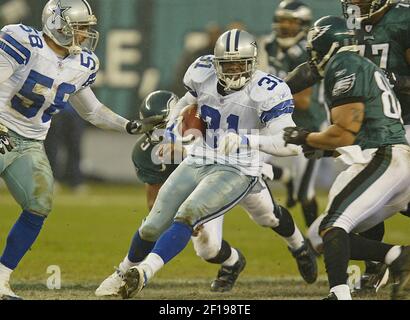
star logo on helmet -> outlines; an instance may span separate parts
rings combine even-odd
[[[322,26],[313,28],[309,34],[308,37],[309,38],[308,41],[311,42],[312,42],[319,38],[323,35],[330,29],[331,25],[325,25],[327,26]]]
[[[52,23],[55,24],[57,29],[60,29],[61,27],[61,22],[64,21],[66,22],[65,15],[64,15],[67,10],[71,9],[71,7],[70,6],[64,7],[62,6],[61,1],[58,1],[57,5],[53,10],[52,9],[53,13]]]

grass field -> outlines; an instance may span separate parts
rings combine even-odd
[[[130,240],[146,213],[144,189],[133,186],[114,186],[100,185],[91,187],[87,194],[75,195],[63,190],[56,194],[53,212],[48,219],[37,241],[13,274],[12,285],[15,291],[26,299],[95,299],[93,292],[100,282],[113,271],[113,267],[119,263],[127,252]],[[240,208],[236,208],[225,216],[224,237],[232,246],[240,248],[248,260],[247,267],[241,275],[235,288],[231,293],[217,294],[209,292],[209,286],[219,267],[206,263],[196,256],[191,244],[175,259],[161,270],[141,295],[142,299],[318,299],[328,295],[323,261],[319,259],[320,275],[319,281],[313,285],[306,285],[301,281],[294,261],[287,250],[284,242],[269,229],[263,229],[252,222]],[[18,216],[20,209],[5,189],[0,189],[0,244],[3,249],[8,232]],[[387,240],[402,244],[410,243],[409,219],[398,215],[387,222]],[[48,276],[47,269],[51,265],[58,265],[61,271],[61,290],[49,290],[46,286]],[[388,288],[377,295],[366,295],[361,298],[367,299],[388,299]],[[304,226],[299,207],[292,210],[299,226]],[[320,195],[320,208],[323,209],[326,203],[326,195]],[[283,202],[283,194],[276,197],[279,202]]]

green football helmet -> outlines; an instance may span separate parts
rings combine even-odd
[[[146,134],[150,138],[152,142],[159,142],[161,139],[155,135],[154,131],[157,129],[161,129],[165,128],[170,112],[171,108],[177,103],[179,99],[177,95],[172,92],[164,90],[159,90],[151,93],[147,96],[145,98],[142,102],[139,109],[139,119],[141,123],[141,128],[140,132]]]
[[[360,13],[359,17],[361,18],[365,18],[365,19],[369,18],[378,11],[391,3],[396,3],[399,1],[383,0],[341,0],[342,8],[345,18],[349,18],[350,15],[348,9],[352,6],[356,6],[360,9]]]
[[[356,51],[357,49],[356,45],[357,41],[355,38],[355,32],[347,27],[346,19],[334,16],[326,16],[316,21],[312,28],[309,30],[307,38],[307,49],[309,56],[309,62],[312,68],[318,72],[323,78],[325,68],[330,59],[338,52],[342,51]]]

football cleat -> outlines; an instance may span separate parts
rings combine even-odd
[[[140,292],[145,286],[147,281],[145,273],[142,268],[138,266],[134,266],[127,271],[124,276],[123,281],[120,287],[119,292],[123,299],[127,299],[131,298]]]
[[[393,262],[389,267],[393,282],[391,296],[391,300],[399,300],[406,299],[406,294],[404,290],[410,279],[410,246],[403,246],[402,251],[398,258],[395,260]]]
[[[325,298],[321,300],[339,300],[334,292],[332,292]]]
[[[95,291],[95,295],[99,297],[108,296],[118,296],[120,288],[123,282],[124,274],[118,269],[116,269],[116,271],[103,281],[100,285]]]
[[[211,284],[211,292],[226,292],[231,291],[239,275],[244,269],[246,265],[246,260],[242,253],[237,249],[236,249],[238,253],[239,257],[237,262],[233,266],[229,267],[223,266],[219,269],[217,277]]]
[[[296,250],[291,250],[293,249],[288,248],[292,255],[296,260],[299,271],[302,277],[308,284],[312,284],[316,281],[318,274],[317,262],[315,255],[310,247],[305,242],[302,247]]]
[[[368,290],[374,290],[377,292],[386,285],[389,279],[389,270],[387,265],[382,263],[374,262],[370,262],[366,261],[366,269],[363,275],[361,276],[360,289],[355,289],[355,291]]]
[[[0,278],[0,300],[22,300],[22,298],[15,294],[11,289],[9,284],[9,280],[5,278],[3,279]]]

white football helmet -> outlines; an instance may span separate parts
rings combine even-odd
[[[50,0],[45,6],[43,10],[42,17],[43,32],[57,44],[69,50],[70,54],[78,54],[84,49],[94,51],[97,45],[99,38],[99,33],[95,30],[89,28],[97,24],[97,19],[93,13],[91,8],[86,0]]]
[[[214,64],[219,83],[223,86],[226,91],[233,90],[238,90],[244,87],[249,82],[255,71],[257,54],[257,48],[256,39],[252,35],[245,31],[234,29],[222,34],[218,39],[215,45],[214,52],[215,57]]]

